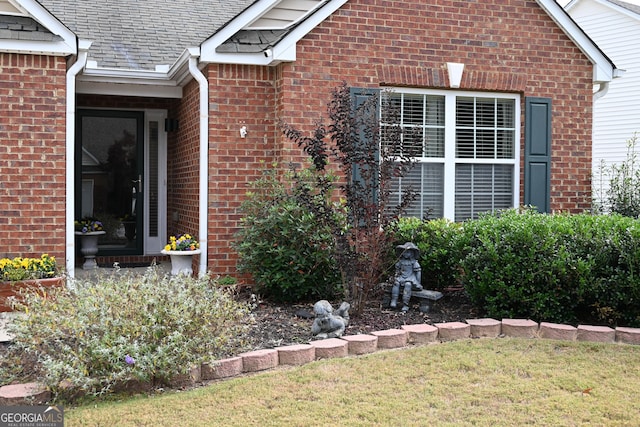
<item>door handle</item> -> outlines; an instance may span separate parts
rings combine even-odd
[[[138,180],[132,180],[132,183],[137,184],[137,192],[139,193],[141,192],[142,184],[142,175],[139,175],[138,178]]]

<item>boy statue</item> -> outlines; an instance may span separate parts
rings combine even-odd
[[[421,268],[418,261],[419,255],[419,250],[413,242],[408,242],[403,245],[398,245],[396,248],[399,255],[399,260],[396,264],[395,268],[396,272],[392,289],[390,305],[392,309],[397,307],[398,300],[400,293],[400,288],[403,288],[403,304],[402,311],[409,311],[409,304],[413,290],[418,291],[422,291],[421,278]]]

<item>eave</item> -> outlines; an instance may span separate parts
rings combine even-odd
[[[535,0],[543,9],[587,57],[593,65],[593,83],[596,84],[609,82],[621,75],[620,70],[617,69],[614,64],[604,53],[587,35],[559,4],[554,0]]]
[[[296,43],[348,1],[346,0],[330,0],[321,6],[314,12],[292,27],[285,37],[280,40],[274,46],[270,46],[261,52],[249,53],[245,52],[233,53],[226,52],[222,53],[216,49],[228,40],[239,31],[247,29],[258,18],[276,4],[280,0],[259,0],[253,4],[239,15],[228,23],[216,33],[202,43],[200,61],[208,63],[225,63],[263,65],[275,65],[282,62],[292,62],[296,60]]]

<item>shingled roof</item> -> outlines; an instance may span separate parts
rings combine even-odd
[[[89,54],[89,60],[94,61],[102,68],[120,68],[136,70],[154,70],[157,65],[172,65],[186,48],[198,46],[205,40],[256,0],[210,0],[206,1],[188,0],[106,0],[99,1],[79,0],[38,0],[39,3],[71,30],[80,38],[93,41]]]

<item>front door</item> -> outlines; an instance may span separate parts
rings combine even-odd
[[[76,135],[77,147],[76,172],[76,218],[92,217],[101,221],[106,232],[99,240],[99,255],[138,255],[160,252],[164,234],[165,214],[161,209],[164,204],[164,176],[163,155],[166,151],[166,137],[159,125],[164,113],[158,112],[101,110],[86,109],[78,111]]]

